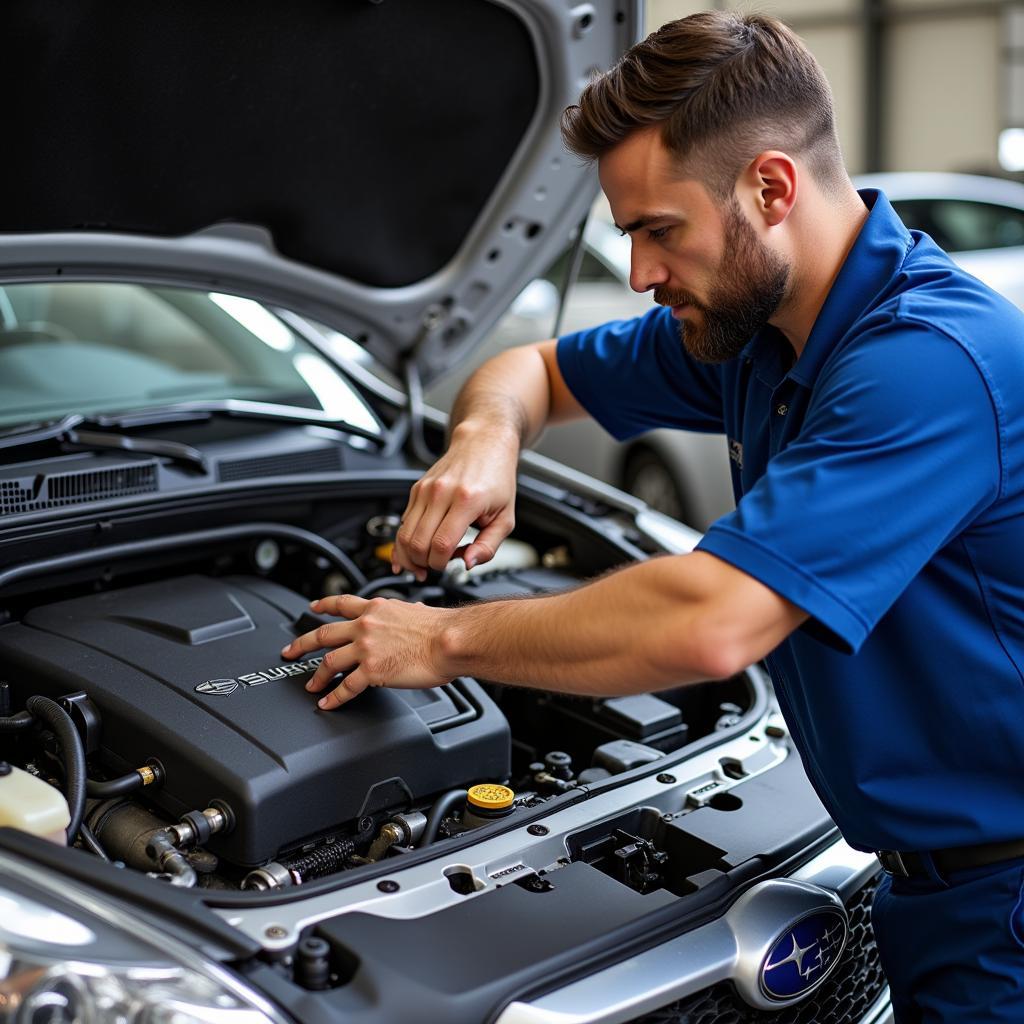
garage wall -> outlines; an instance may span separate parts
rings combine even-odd
[[[888,115],[883,146],[890,168],[897,170],[943,169],[968,170],[993,168],[997,162],[997,141],[1001,125],[999,84],[1000,72],[999,16],[987,15],[951,18],[911,19],[893,24],[886,39],[885,56],[889,80],[887,92]]]
[[[763,0],[646,0],[649,30],[668,20],[706,9],[760,10],[782,18],[802,36],[823,67],[834,91],[841,143],[850,173],[872,170],[951,170],[999,173],[997,150],[999,132],[1005,127],[1024,127],[1024,0]],[[881,112],[872,119],[869,110]]]

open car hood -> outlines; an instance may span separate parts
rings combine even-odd
[[[0,276],[6,282],[77,279],[172,284],[234,292],[311,317],[351,337],[393,372],[413,357],[425,383],[459,359],[487,332],[525,283],[557,255],[596,194],[594,172],[562,150],[557,119],[592,73],[608,67],[640,33],[639,0],[299,0],[285,5],[238,0],[142,5],[121,0],[10,0],[0,13],[0,34],[13,43],[0,71],[9,99],[0,179],[7,201],[0,205]]]

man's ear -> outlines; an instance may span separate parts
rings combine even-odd
[[[794,160],[784,152],[771,150],[759,153],[746,167],[737,180],[737,191],[742,193],[744,204],[751,214],[760,218],[766,226],[773,227],[782,223],[794,207],[798,189],[798,171]]]

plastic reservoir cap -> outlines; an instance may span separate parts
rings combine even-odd
[[[390,562],[394,551],[395,546],[394,542],[388,542],[378,545],[374,550],[375,557],[386,562]]]
[[[504,785],[496,784],[479,784],[471,787],[467,792],[467,802],[475,807],[487,810],[500,810],[511,806],[515,797],[514,791]]]

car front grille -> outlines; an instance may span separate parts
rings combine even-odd
[[[855,1024],[863,1018],[885,989],[886,984],[870,922],[871,902],[879,880],[877,875],[846,903],[850,926],[849,941],[840,963],[831,977],[809,998],[791,1007],[775,1011],[758,1010],[745,1003],[737,994],[732,982],[722,982],[634,1020],[629,1024]]]

